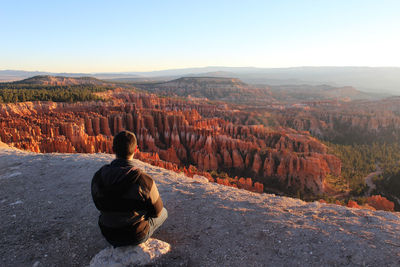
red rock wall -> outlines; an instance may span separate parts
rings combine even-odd
[[[250,176],[258,180],[277,179],[284,186],[303,190],[307,188],[316,193],[324,192],[324,178],[327,174],[340,175],[341,164],[339,159],[326,153],[326,147],[317,140],[304,133],[300,133],[290,129],[279,132],[270,131],[262,126],[246,126],[229,123],[217,116],[227,113],[213,105],[201,104],[166,98],[159,98],[154,95],[133,93],[124,91],[116,91],[109,102],[54,103],[50,102],[30,102],[0,105],[0,136],[2,141],[16,147],[37,152],[95,153],[100,152],[112,153],[112,136],[125,128],[136,133],[140,150],[157,154],[161,159],[182,166],[194,165],[200,170],[212,170],[225,171],[232,175]]]

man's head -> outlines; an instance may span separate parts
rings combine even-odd
[[[137,145],[137,140],[135,134],[129,131],[121,131],[116,135],[114,136],[113,143],[113,150],[116,155],[117,158],[128,159],[130,159],[133,155],[136,149]]]

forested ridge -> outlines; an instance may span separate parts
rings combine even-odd
[[[30,101],[42,101],[69,102],[101,100],[103,99],[93,93],[97,92],[102,92],[111,89],[103,86],[87,84],[73,85],[42,85],[30,84],[8,83],[0,83],[0,102],[5,103],[10,103]]]

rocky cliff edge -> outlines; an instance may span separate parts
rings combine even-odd
[[[151,264],[158,266],[325,266],[349,265],[356,266],[400,266],[400,213],[356,209],[318,203],[307,203],[300,200],[267,194],[258,194],[186,177],[164,169],[135,161],[138,166],[155,178],[170,217],[154,237],[171,244],[171,251]],[[102,237],[97,226],[98,212],[93,205],[90,194],[90,183],[93,173],[100,167],[114,159],[110,154],[39,154],[2,147],[0,151],[0,211],[2,215],[0,242],[0,266],[87,266],[95,254],[108,246]]]

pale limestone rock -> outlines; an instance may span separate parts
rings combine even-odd
[[[193,180],[194,180],[199,183],[208,183],[209,181],[206,177],[202,176],[196,174],[196,175],[193,176]]]
[[[137,266],[144,265],[148,264],[152,262],[157,258],[169,252],[170,250],[170,244],[153,238],[149,238],[146,242],[141,244],[137,246],[133,246],[119,247],[114,249],[113,247],[109,247],[101,251],[93,257],[90,263],[90,267],[114,267]]]

